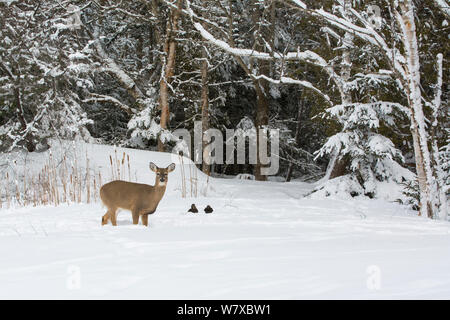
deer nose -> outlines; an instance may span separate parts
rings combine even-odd
[[[160,179],[160,182],[164,182],[165,180],[164,176],[163,178],[162,176]]]

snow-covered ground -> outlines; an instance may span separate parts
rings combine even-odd
[[[131,225],[131,213],[125,211],[118,213],[118,227],[101,226],[101,217],[105,212],[100,203],[33,207],[0,210],[0,298],[69,298],[230,299],[285,299],[344,298],[357,299],[450,298],[450,223],[416,217],[415,213],[397,204],[381,200],[326,198],[322,199],[303,197],[314,187],[306,183],[257,182],[232,179],[210,179],[206,196],[182,198],[180,190],[181,180],[179,166],[169,177],[168,189],[155,214],[149,218],[150,227]],[[140,181],[154,182],[153,174],[147,169],[149,160],[163,167],[179,159],[166,154],[129,150]],[[93,167],[107,171],[111,147],[87,145],[85,150],[92,155]],[[201,210],[198,214],[186,213],[192,202]],[[205,190],[205,177],[199,172],[199,190]],[[214,208],[213,214],[205,214],[202,209],[208,204]]]

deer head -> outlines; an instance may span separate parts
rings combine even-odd
[[[151,171],[155,172],[155,186],[166,186],[166,185],[168,181],[168,173],[172,172],[175,168],[175,164],[171,163],[168,167],[164,168],[161,168],[156,165],[152,162],[150,162],[149,166]]]

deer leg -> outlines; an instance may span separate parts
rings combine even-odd
[[[136,225],[139,223],[139,211],[135,210],[133,210],[132,213],[133,224]]]
[[[110,219],[110,213],[109,208],[105,215],[102,216],[102,225],[103,225],[107,224],[109,219]]]
[[[111,221],[113,226],[117,226],[116,216],[117,212],[117,209],[115,208],[112,210],[110,210],[110,215]]]
[[[143,225],[148,226],[148,214],[143,214],[141,218],[142,220]]]

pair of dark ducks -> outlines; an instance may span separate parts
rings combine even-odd
[[[196,206],[194,205],[196,204],[192,204],[190,210],[189,208],[188,212],[197,213],[199,212]],[[213,212],[213,209],[209,206],[211,205],[207,205],[204,210],[204,212],[208,214]]]

